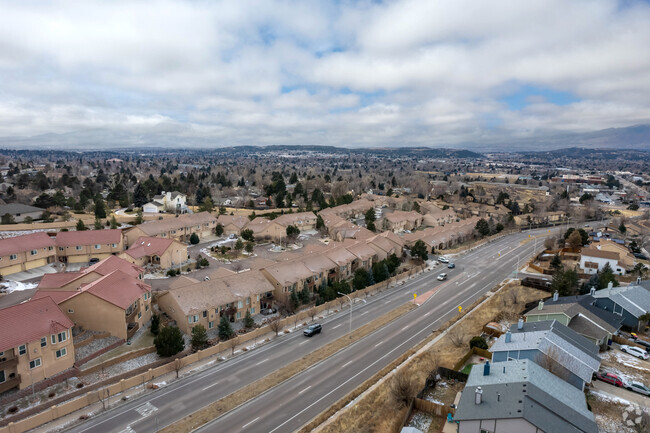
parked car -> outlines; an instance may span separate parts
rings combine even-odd
[[[442,281],[446,280],[447,279],[447,275],[446,273],[442,273],[438,275],[437,280]]]
[[[594,378],[611,384],[620,387],[626,385],[625,381],[617,375],[612,373],[602,372],[594,373]]]
[[[650,357],[646,351],[642,349],[635,346],[621,345],[620,350],[633,356],[646,360]]]
[[[321,332],[322,328],[323,327],[319,324],[313,324],[309,326],[304,330],[303,334],[306,336],[310,337]]]
[[[449,263],[447,267],[450,269],[454,269],[455,268],[455,264],[453,263]]]
[[[275,308],[268,308],[266,309],[262,309],[261,312],[262,315],[268,315],[273,314],[277,312],[277,309]]]
[[[628,384],[627,389],[647,396],[650,396],[650,388],[639,382],[633,381]]]
[[[92,258],[89,260],[89,264],[94,264],[99,262],[100,261],[99,258]]]
[[[634,333],[632,333],[631,336],[631,340],[635,341],[636,343],[641,345],[649,349],[650,349],[650,342],[638,338],[638,336]]]
[[[440,256],[439,258],[438,256],[438,261],[442,263],[449,263],[449,260],[447,258]]]
[[[648,260],[648,257],[641,253],[633,253],[634,257],[643,260]]]

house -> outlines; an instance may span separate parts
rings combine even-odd
[[[143,280],[143,269],[140,267],[116,256],[110,256],[110,257],[95,264],[89,267],[83,268],[79,271],[75,272],[49,273],[44,275],[36,288],[43,290],[56,290],[73,291],[78,289],[83,285],[90,283],[116,270],[120,270],[134,278]]]
[[[244,228],[249,222],[248,217],[239,215],[220,215],[218,218],[217,223],[222,225],[224,230],[224,234],[227,236],[232,234],[239,235]]]
[[[584,385],[591,382],[593,373],[598,372],[600,365],[600,359],[598,355],[599,347],[556,320],[527,323],[521,321],[517,324],[512,326],[508,332],[498,338],[489,350],[493,353],[493,360],[495,368],[499,368],[498,363],[510,360],[519,360],[528,359],[554,372],[570,384],[580,390],[584,390]]]
[[[262,217],[256,217],[245,226],[245,230],[251,230],[255,238],[259,240],[263,239],[280,241],[282,238],[286,238],[286,227],[279,224],[274,220]]]
[[[321,210],[319,214],[324,218],[331,215],[335,215],[345,219],[358,218],[362,218],[368,210],[375,207],[374,203],[366,199],[360,199],[348,204],[338,206]]]
[[[643,325],[648,321],[639,319],[650,312],[650,290],[641,285],[632,285],[624,287],[610,287],[597,291],[592,295],[595,299],[594,305],[598,308],[619,315],[622,319],[622,325],[634,330],[640,330]]]
[[[389,230],[398,233],[408,230],[415,230],[422,225],[423,217],[420,213],[413,211],[405,212],[407,211],[394,211],[394,212],[387,214],[383,219],[381,226],[384,230]]]
[[[621,261],[619,252],[601,250],[600,245],[594,246],[593,245],[582,249],[580,257],[580,267],[585,274],[595,274],[603,270],[603,269],[608,263],[615,274],[622,275],[626,275],[626,270],[625,266]]]
[[[144,326],[151,318],[151,287],[128,273],[118,269],[89,283],[83,283],[75,289],[68,290],[52,289],[38,289],[32,299],[40,299],[46,297],[53,299],[77,328],[110,333],[112,335],[125,340],[132,337],[138,329]]]
[[[153,197],[152,201],[143,205],[143,212],[148,213],[161,213],[168,212],[180,214],[188,212],[186,201],[187,197],[186,195],[176,191],[172,192],[167,192],[163,191],[161,194]]]
[[[590,295],[558,297],[556,292],[552,298],[545,301],[540,301],[537,307],[525,313],[526,322],[534,322],[552,320],[556,320],[563,325],[568,327],[598,346],[602,350],[606,350],[612,341],[612,336],[623,326],[621,317],[593,306],[595,298]]]
[[[260,270],[274,288],[273,293],[274,297],[278,302],[287,303],[292,291],[300,292],[305,287],[311,288],[311,291],[319,287],[324,281],[326,284],[326,275],[322,276],[308,268],[305,264],[299,260],[276,263]]]
[[[243,319],[248,311],[253,316],[259,313],[262,308],[267,308],[272,300],[274,288],[259,270],[249,270],[236,273],[223,269],[219,278],[212,278],[207,281],[199,281],[189,278],[185,278],[169,288],[169,290],[158,298],[158,305],[168,316],[175,320],[180,329],[190,335],[192,328],[198,324],[203,325],[206,330],[216,329],[221,319],[224,315],[229,317],[231,321]]]
[[[420,204],[422,210],[424,214],[422,224],[428,226],[433,227],[440,226],[451,223],[456,221],[457,217],[456,213],[450,208],[444,210],[438,207],[434,204],[429,202],[424,202]]]
[[[619,265],[624,269],[632,269],[635,265],[635,258],[633,255],[625,245],[625,242],[621,240],[605,238],[601,238],[595,242],[598,242],[597,247],[600,251],[605,251],[614,252],[619,254]]]
[[[317,220],[317,216],[312,212],[301,212],[297,213],[286,213],[277,217],[274,221],[275,223],[280,225],[286,229],[290,225],[297,227],[301,232],[315,229]]]
[[[173,239],[142,236],[135,241],[126,251],[122,253],[119,257],[141,267],[149,265],[165,269],[180,265],[188,259],[188,246]]]
[[[56,258],[55,243],[53,239],[44,232],[35,232],[35,233],[3,239],[0,239],[0,275],[7,276],[15,273],[29,270],[55,262]]]
[[[17,203],[12,203],[8,204],[4,204],[0,205],[0,217],[8,214],[12,216],[13,220],[18,223],[19,222],[23,222],[26,218],[30,218],[34,220],[41,219],[42,214],[44,210],[40,208],[28,205],[21,204]]]
[[[3,331],[0,335],[0,392],[15,388],[23,389],[41,380],[55,376],[72,367],[75,359],[72,332],[73,322],[68,318],[51,298],[46,297],[36,300],[31,300],[9,307],[0,310],[0,327]]]
[[[56,237],[57,256],[59,261],[65,263],[79,263],[90,262],[92,259],[97,260],[102,260],[111,256],[120,254],[124,249],[122,230],[118,229],[105,229],[101,230],[89,230],[79,231],[59,232]]]
[[[592,412],[588,408],[583,392],[575,388],[530,360],[513,361],[473,366],[457,407],[454,418],[458,425],[458,433],[521,433],[528,432],[595,433],[599,431]]]
[[[144,236],[173,239],[182,242],[188,242],[192,234],[196,233],[201,239],[212,235],[217,224],[217,220],[213,215],[208,212],[200,212],[202,213],[180,215],[174,218],[168,218],[144,223],[131,228],[125,231],[126,242],[128,246],[133,245],[140,237]]]

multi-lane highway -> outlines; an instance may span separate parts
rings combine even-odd
[[[535,242],[522,243],[532,232],[512,234],[453,258],[456,268],[452,270],[442,266],[414,277],[404,283],[370,298],[364,303],[355,303],[352,314],[353,330],[411,300],[414,293],[421,294],[440,286],[435,295],[421,306],[328,358],[203,427],[203,432],[287,432],[296,430],[424,338],[458,312],[457,306],[467,307],[502,280],[513,274],[519,262],[523,264],[533,251]],[[283,367],[320,347],[348,333],[348,308],[322,321],[323,333],[307,339],[298,333],[282,336],[263,346],[193,375],[177,381],[165,388],[149,393],[113,409],[69,430],[73,432],[153,432]],[[450,280],[442,282],[435,280],[439,272],[448,272]]]

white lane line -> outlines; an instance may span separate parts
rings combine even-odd
[[[212,384],[203,388],[202,390],[204,390],[204,391],[219,384],[219,382],[216,382]]]
[[[430,311],[429,312],[424,314],[423,316],[425,317],[430,315],[433,311],[434,310]]]
[[[341,326],[341,324],[339,324],[333,327],[331,328],[334,329],[335,329]]]
[[[409,328],[409,325],[407,325],[405,326],[401,329],[403,331]]]
[[[383,343],[383,340],[381,341],[374,346],[375,347],[377,347]]]
[[[309,386],[298,393],[298,395],[302,394],[303,393],[312,387],[310,386],[312,385]]]
[[[358,315],[364,315],[368,313],[370,311],[366,311],[360,314]]]
[[[248,423],[242,426],[242,429],[244,429],[248,426],[252,424],[258,420],[259,420],[260,417],[258,417]]]
[[[350,361],[349,361],[341,366],[341,368],[345,367],[352,363],[354,361],[352,360]]]
[[[301,345],[302,345],[307,343],[311,340],[306,340],[300,343],[298,344]]]
[[[255,364],[257,366],[262,364],[268,361],[270,359],[268,358],[265,359]]]
[[[158,408],[149,402],[146,403],[140,406],[135,409],[142,417],[146,417],[152,413],[158,410]]]

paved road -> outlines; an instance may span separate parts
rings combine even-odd
[[[353,310],[353,328],[357,328],[390,311],[411,299],[414,293],[420,294],[440,285],[440,290],[427,303],[333,356],[213,422],[201,431],[250,432],[293,431],[385,366],[456,314],[458,305],[468,306],[499,282],[513,273],[519,260],[522,264],[532,252],[535,242],[520,243],[530,232],[510,235],[455,258],[456,269],[451,270],[441,267],[433,271],[423,273],[394,288],[368,299],[367,303],[355,303]],[[145,395],[69,430],[73,432],[153,432],[218,399],[278,369],[347,333],[349,316],[348,309],[323,321],[323,333],[308,339],[297,333],[281,337],[262,347],[241,355],[207,370],[178,381],[167,387]],[[441,283],[436,280],[436,275],[444,270],[451,280]]]
[[[650,407],[650,397],[622,388],[617,387],[608,383],[597,380],[592,382],[594,392],[601,394],[611,399],[627,401],[644,407]]]

